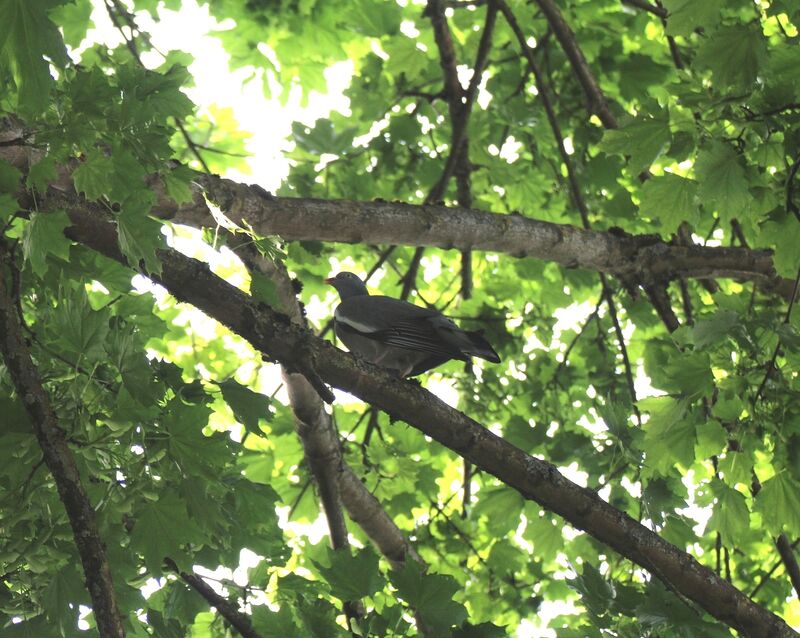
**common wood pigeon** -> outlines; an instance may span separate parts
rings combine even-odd
[[[352,353],[382,367],[392,370],[402,377],[416,376],[453,358],[468,361],[471,356],[476,356],[498,364],[501,359],[480,333],[462,330],[450,319],[435,310],[419,307],[405,301],[384,296],[370,296],[366,286],[360,278],[351,272],[341,272],[325,281],[338,291],[341,301],[334,313],[336,335]]]

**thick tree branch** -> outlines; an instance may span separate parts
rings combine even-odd
[[[388,372],[338,350],[295,325],[285,316],[260,303],[212,274],[207,265],[169,250],[158,251],[163,264],[162,276],[152,278],[164,286],[179,300],[193,304],[252,343],[257,349],[291,367],[296,365],[295,354],[302,350],[311,351],[319,374],[324,380],[405,421],[520,492],[525,497],[554,512],[652,573],[713,616],[748,636],[763,638],[798,636],[781,619],[751,601],[738,590],[691,557],[600,498],[596,494],[569,481],[551,464],[526,454],[417,385],[399,380]],[[66,230],[70,237],[117,260],[121,259],[114,226],[102,218],[98,207],[88,204],[77,205],[63,197],[54,197],[50,204],[67,209],[74,226]]]
[[[395,202],[332,200],[305,198],[275,198],[259,187],[242,184],[213,175],[197,174],[193,187],[193,200],[178,206],[165,195],[160,178],[154,177],[148,181],[157,196],[156,211],[164,218],[199,227],[208,223],[210,212],[204,198],[214,201],[234,223],[246,222],[260,235],[278,235],[287,240],[313,240],[351,243],[432,246],[448,249],[491,251],[555,262],[567,267],[579,267],[615,275],[631,286],[685,277],[702,279],[728,278],[756,282],[767,291],[779,294],[787,300],[791,298],[794,282],[777,276],[770,251],[738,247],[677,246],[651,235],[641,236],[578,229],[570,225],[553,224],[514,214],[509,215],[440,205],[418,206]],[[24,173],[40,157],[28,147],[0,147],[0,156]],[[74,166],[62,167],[53,187],[67,192],[72,190],[70,174]],[[4,126],[7,136],[19,137],[18,130]]]
[[[93,611],[100,634],[105,638],[122,638],[125,634],[122,617],[117,605],[111,571],[103,542],[98,529],[95,512],[84,489],[79,471],[73,456],[30,354],[14,304],[5,282],[7,274],[4,262],[13,269],[14,264],[0,239],[0,351],[17,393],[29,416],[46,464],[55,481],[60,498],[66,510],[83,567],[86,586],[90,594]]]
[[[789,299],[793,285],[792,281],[779,278],[774,271],[771,251],[734,247],[675,246],[651,235],[641,236],[579,229],[572,226],[540,221],[514,214],[507,215],[440,205],[418,206],[394,202],[363,202],[306,198],[275,198],[259,189],[214,176],[199,176],[198,180],[209,197],[236,223],[247,221],[258,234],[280,236],[288,240],[311,239],[351,243],[392,244],[491,251],[555,262],[567,267],[579,267],[614,275],[631,284],[670,280],[680,276],[704,279],[729,278],[753,281]],[[165,203],[164,212],[176,222],[196,226],[206,224],[209,214],[205,205],[186,205],[178,209]]]
[[[309,466],[321,492],[320,496],[330,529],[334,548],[347,546],[347,532],[341,510],[343,504],[353,522],[359,525],[367,536],[395,568],[401,568],[409,554],[415,560],[422,562],[405,537],[372,494],[343,459],[337,430],[320,397],[302,375],[293,373],[282,366],[283,377],[297,424],[297,429]],[[271,279],[276,285],[280,308],[297,325],[308,328],[288,276],[282,265],[260,259],[255,263],[245,257],[245,263]]]
[[[287,389],[291,406],[295,416],[296,428],[304,448],[306,460],[317,485],[319,495],[328,524],[333,549],[338,549],[349,546],[346,523],[343,515],[338,487],[338,475],[342,470],[342,461],[337,432],[329,420],[320,396],[303,376],[282,367],[282,376]],[[237,242],[232,245],[239,248],[238,253],[250,270],[259,272],[270,279],[276,286],[280,309],[296,323],[306,326],[286,269],[283,265],[266,259],[255,251],[243,248],[244,242]],[[322,426],[327,421],[331,427]]]

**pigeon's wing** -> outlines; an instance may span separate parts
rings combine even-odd
[[[464,358],[463,354],[448,340],[443,339],[438,328],[443,321],[451,325],[453,329],[458,330],[456,325],[436,311],[416,306],[406,302],[388,297],[359,296],[347,299],[337,307],[335,317],[337,322],[345,325],[349,329],[385,345],[412,350],[427,352],[438,358]]]

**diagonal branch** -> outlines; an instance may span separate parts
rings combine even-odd
[[[573,524],[649,571],[713,616],[748,636],[798,637],[784,621],[751,601],[741,592],[686,553],[667,542],[626,514],[604,501],[596,494],[569,481],[551,464],[525,453],[417,385],[400,381],[387,371],[351,357],[288,321],[285,317],[210,273],[206,265],[171,250],[159,250],[157,254],[163,265],[162,276],[151,276],[180,300],[192,304],[246,339],[261,352],[287,365],[296,365],[296,353],[300,350],[311,351],[321,378],[406,422],[520,492],[525,497],[560,515]],[[114,259],[124,261],[118,247],[114,225],[103,219],[101,209],[72,196],[56,195],[44,204],[66,209],[74,225],[66,231],[68,236]]]
[[[794,554],[792,545],[785,534],[780,534],[776,542],[777,548],[787,573],[795,591],[795,596],[800,596],[800,567]]]
[[[14,304],[5,282],[5,267],[0,272],[0,350],[16,391],[30,418],[34,432],[43,453],[44,460],[56,483],[59,495],[67,513],[83,568],[85,583],[91,597],[93,611],[100,634],[107,638],[121,638],[125,636],[122,616],[117,604],[111,572],[103,541],[100,535],[94,510],[84,489],[79,471],[55,412],[30,354]],[[5,262],[14,269],[5,246],[0,239],[0,265]]]
[[[668,18],[668,12],[663,7],[652,4],[646,0],[621,0],[623,4],[638,8],[664,19]]]
[[[596,114],[607,129],[617,128],[618,124],[611,110],[604,94],[600,88],[582,52],[574,34],[554,0],[536,0],[571,64],[574,72],[586,95],[589,102],[590,111]]]
[[[165,562],[170,569],[180,576],[183,581],[216,609],[218,613],[230,623],[243,638],[261,638],[260,634],[254,629],[248,615],[241,612],[229,601],[218,593],[197,574],[180,571],[177,565],[168,557]]]
[[[282,370],[290,401],[297,423],[297,431],[303,445],[307,461],[320,491],[320,498],[331,532],[333,548],[343,547],[348,544],[346,527],[341,509],[342,504],[351,518],[364,532],[395,568],[401,567],[409,555],[420,563],[421,560],[401,532],[376,499],[343,459],[337,430],[320,397],[301,375],[292,373],[283,365]],[[280,264],[262,259],[254,260],[238,251],[250,268],[254,268],[275,282],[281,309],[298,325],[308,328],[285,268]]]

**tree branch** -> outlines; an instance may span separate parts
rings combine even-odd
[[[668,12],[662,7],[651,4],[645,0],[621,0],[623,4],[638,8],[664,19],[668,18]]]
[[[257,185],[249,186],[216,176],[198,173],[193,183],[193,201],[178,205],[166,196],[160,178],[155,177],[148,181],[157,196],[156,213],[178,223],[202,227],[211,215],[204,197],[216,203],[234,223],[241,224],[245,221],[260,235],[278,235],[287,240],[309,239],[353,243],[432,246],[448,249],[491,251],[555,262],[567,267],[579,267],[615,275],[631,286],[685,277],[702,279],[729,278],[755,282],[788,300],[792,294],[795,281],[778,277],[774,268],[771,251],[737,247],[682,246],[664,242],[658,236],[582,230],[570,225],[545,222],[515,214],[503,214],[439,205],[419,206],[395,202],[332,200],[305,198],[275,198]],[[25,173],[32,158],[13,147],[0,148],[0,157]],[[71,189],[71,166],[61,167],[56,187],[66,192]],[[32,200],[20,191],[22,203]]]
[[[85,583],[91,597],[93,611],[100,634],[105,638],[123,638],[125,634],[121,613],[117,605],[111,571],[103,542],[98,529],[95,512],[83,487],[82,481],[74,456],[69,448],[52,405],[31,357],[14,304],[5,282],[5,267],[0,272],[0,350],[18,396],[30,418],[34,432],[43,453],[44,460],[55,481],[60,498],[66,510],[83,567]],[[0,241],[0,265],[6,262],[11,269],[15,268],[1,239]]]
[[[181,571],[171,559],[166,558],[165,562],[172,571],[179,575],[181,579],[207,601],[210,606],[216,608],[217,612],[229,622],[243,638],[261,638],[260,634],[254,629],[248,615],[241,612],[229,601],[218,593],[200,577],[195,574]]]
[[[588,99],[591,112],[597,114],[604,126],[609,129],[617,128],[618,124],[609,107],[608,103],[593,74],[582,52],[574,34],[564,18],[560,10],[553,0],[536,0],[571,63],[576,76]]]
[[[158,255],[163,264],[162,275],[152,277],[180,300],[194,305],[249,341],[257,349],[285,364],[293,366],[297,350],[306,349],[313,353],[321,378],[406,422],[517,490],[525,497],[560,515],[573,524],[649,571],[723,622],[751,637],[779,637],[798,636],[781,619],[751,601],[738,590],[691,557],[630,517],[599,498],[596,494],[569,481],[550,463],[528,455],[417,385],[399,380],[389,372],[337,350],[291,322],[284,316],[213,275],[207,265],[170,250],[160,250]],[[66,231],[69,237],[124,263],[117,244],[115,227],[103,219],[97,206],[57,196],[47,203],[67,210],[74,225]]]
[[[514,214],[509,215],[439,205],[419,206],[395,202],[332,200],[305,198],[277,198],[264,195],[263,190],[214,176],[198,176],[198,180],[210,199],[216,203],[234,223],[248,222],[258,234],[278,235],[288,240],[311,239],[351,243],[392,244],[492,251],[556,262],[564,266],[586,268],[616,276],[627,282],[667,281],[680,276],[708,279],[723,277],[754,281],[789,299],[794,281],[779,278],[775,272],[770,251],[735,247],[676,246],[651,235],[643,236],[578,229],[573,226],[540,221]],[[163,210],[174,222],[201,226],[209,217],[207,206],[188,205],[178,208],[165,202]]]
[[[423,563],[402,533],[375,498],[343,459],[337,430],[320,397],[300,374],[295,374],[282,367],[284,382],[287,388],[291,407],[295,415],[298,434],[301,440],[309,466],[321,492],[320,497],[331,531],[333,548],[348,546],[346,527],[340,505],[346,508],[351,519],[357,524],[395,568],[401,568],[409,554],[418,562]],[[260,259],[256,262],[247,258],[246,262],[276,283],[279,306],[296,325],[308,328],[286,271],[280,264]]]
[[[800,567],[794,553],[791,545],[786,534],[780,534],[776,541],[777,548],[791,583],[795,591],[795,596],[800,597]]]

